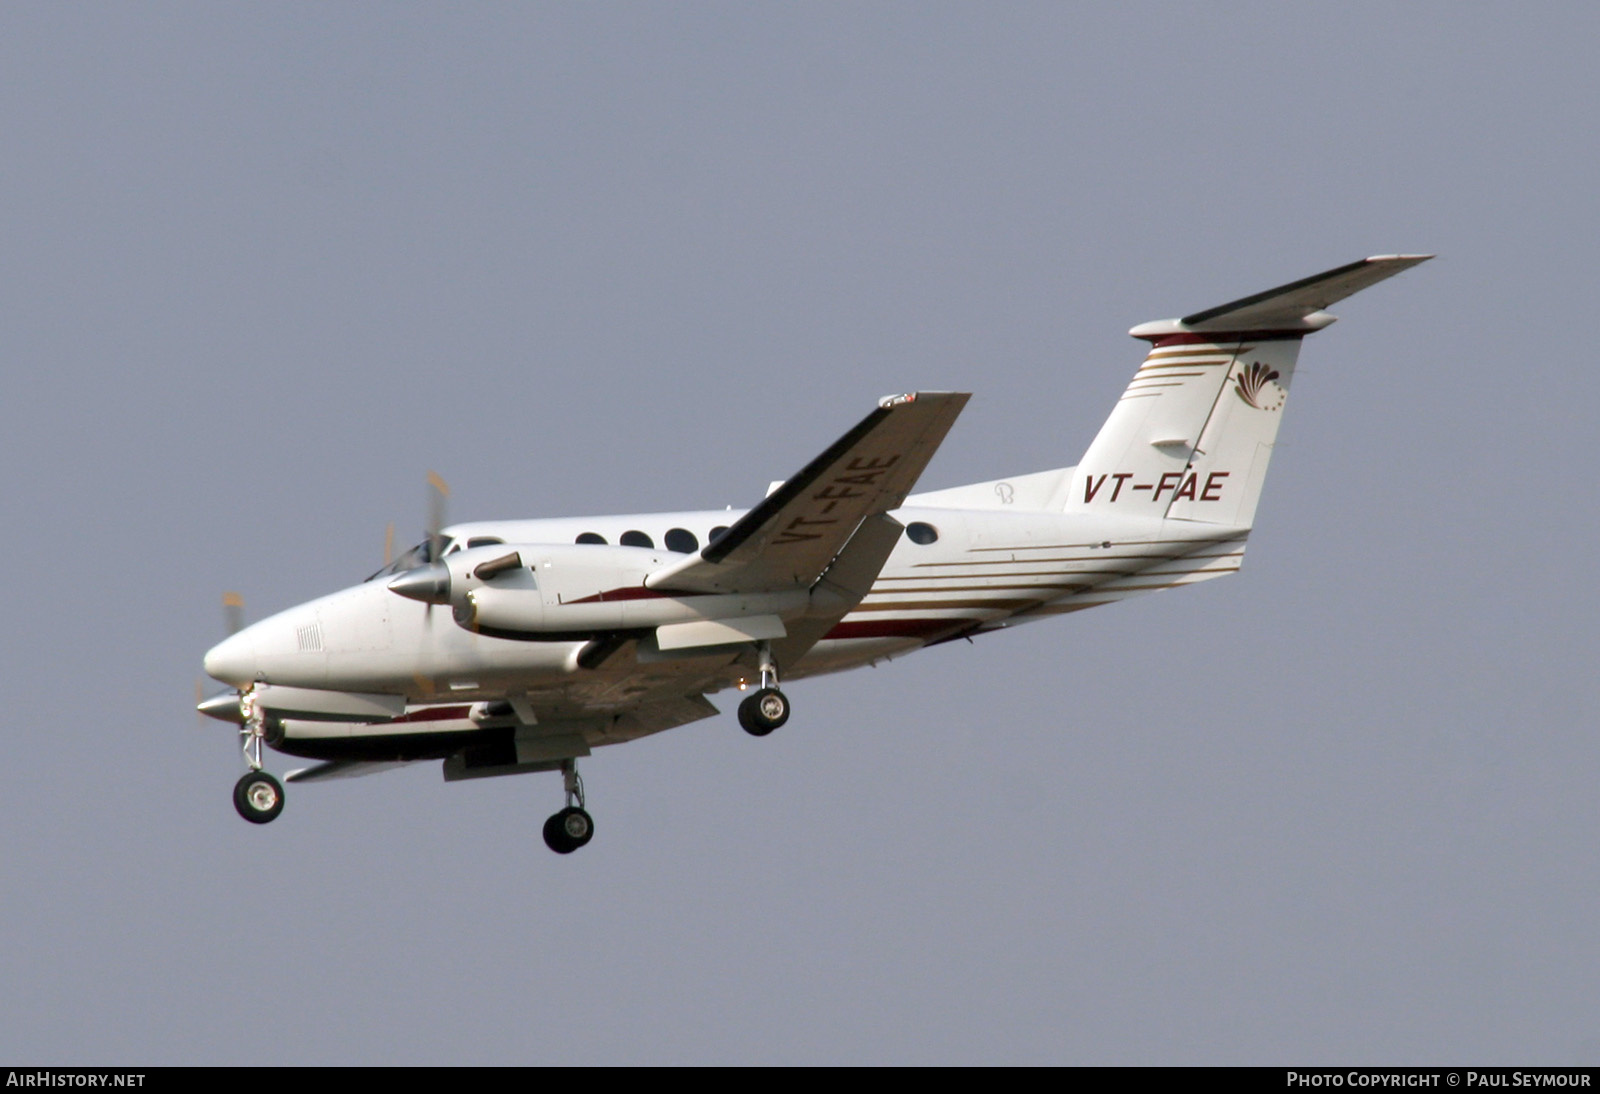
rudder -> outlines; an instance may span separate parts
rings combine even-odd
[[[1160,519],[1165,516],[1240,526],[1250,523],[1281,418],[1300,345],[1300,336],[1274,332],[1261,340],[1183,332],[1152,339],[1152,349],[1076,469],[1067,508],[1110,515]]]

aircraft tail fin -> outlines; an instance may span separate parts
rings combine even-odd
[[[1066,502],[1067,511],[1095,511],[1104,515],[1163,517],[1242,527],[1251,526],[1303,338],[1335,321],[1323,308],[1432,257],[1424,254],[1371,257],[1178,319],[1156,321],[1133,328],[1129,334],[1152,343],[1150,351],[1073,474]]]

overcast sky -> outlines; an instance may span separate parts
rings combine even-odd
[[[0,13],[0,506],[7,536],[0,825],[0,1058],[11,1063],[1600,1063],[1600,898],[1593,441],[1600,383],[1587,350],[1597,285],[1597,16],[1592,5],[705,4],[685,5],[7,5]],[[436,766],[292,790],[276,824],[246,825],[229,802],[241,765],[231,727],[193,715],[193,689],[233,588],[253,619],[359,580],[381,563],[385,523],[420,539],[427,470],[446,477],[456,520],[749,505],[892,391],[946,387],[976,394],[922,481],[928,489],[1075,463],[1141,358],[1130,325],[1196,310],[1374,253],[1442,256],[1335,308],[1342,321],[1309,341],[1241,574],[790,687],[791,722],[760,741],[723,716],[594,755],[582,764],[598,834],[580,854],[552,856],[538,830],[562,799],[553,774],[445,785]]]

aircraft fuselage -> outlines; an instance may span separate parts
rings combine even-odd
[[[422,603],[394,594],[380,577],[265,618],[219,645],[206,658],[207,673],[237,686],[264,683],[301,688],[394,694],[414,701],[481,701],[561,686],[568,678],[605,671],[605,666],[579,663],[584,649],[611,636],[636,643],[630,662],[697,663],[696,674],[716,676],[726,688],[748,675],[735,650],[717,646],[675,650],[658,648],[655,631],[678,624],[770,614],[787,623],[828,611],[812,594],[660,594],[644,586],[646,576],[675,560],[673,551],[571,542],[585,532],[613,541],[627,531],[642,531],[656,541],[674,529],[690,531],[701,541],[742,514],[721,510],[641,516],[473,523],[448,529],[452,543],[495,540],[445,556],[457,575],[512,552],[521,557],[516,572],[456,590],[457,605]],[[1182,521],[1123,520],[1067,514],[905,507],[891,515],[931,543],[903,536],[867,595],[795,664],[783,668],[787,678],[844,670],[955,636],[996,629],[1015,619],[1038,618],[1237,569],[1244,531]],[[1236,541],[1231,550],[1191,559],[1197,549]],[[463,612],[461,593],[476,593],[477,612]]]

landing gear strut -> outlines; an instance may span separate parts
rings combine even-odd
[[[789,701],[778,688],[778,671],[768,643],[762,642],[757,646],[761,681],[760,688],[741,702],[738,709],[738,716],[741,726],[753,736],[765,736],[781,726],[788,720],[790,709]]]
[[[568,759],[561,762],[567,806],[549,818],[543,826],[543,837],[548,847],[559,854],[568,854],[585,845],[592,839],[594,829],[593,820],[583,807],[584,797],[582,782],[577,771],[576,760]]]
[[[241,694],[240,707],[245,719],[240,729],[244,759],[250,770],[235,785],[233,797],[236,811],[246,820],[256,824],[268,824],[282,812],[285,797],[282,785],[270,774],[263,770],[262,745],[266,732],[266,714],[257,701],[252,690],[248,689]]]

